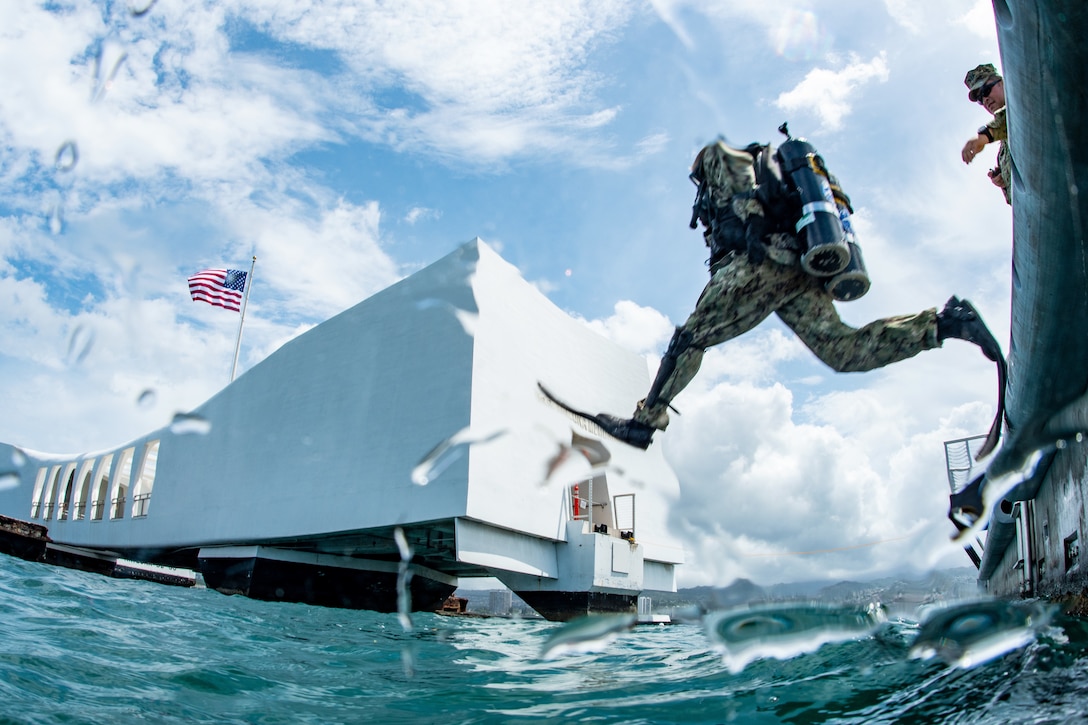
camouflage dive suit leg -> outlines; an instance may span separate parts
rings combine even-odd
[[[715,273],[700,296],[694,311],[679,330],[690,334],[691,344],[679,354],[673,371],[660,370],[667,377],[654,383],[661,390],[652,405],[640,404],[632,419],[638,422],[664,431],[668,423],[667,406],[691,381],[699,370],[705,350],[750,331],[774,311],[821,360],[837,371],[862,371],[876,368],[911,357],[924,350],[938,347],[935,308],[917,314],[878,320],[856,330],[840,320],[831,298],[817,279],[804,272],[797,264],[785,265],[769,260],[757,265],[751,263],[744,252],[734,252]]]
[[[937,310],[931,308],[915,314],[890,317],[871,322],[860,328],[854,328],[841,321],[830,296],[823,289],[819,280],[810,277],[807,289],[776,311],[782,320],[820,360],[837,372],[862,372],[871,370],[910,358],[925,350],[940,347],[937,335]]]

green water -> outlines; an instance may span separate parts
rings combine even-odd
[[[417,613],[407,633],[395,615],[260,602],[200,589],[185,589],[107,578],[0,556],[0,723],[530,723],[551,722],[634,723],[1060,723],[1088,721],[1088,630],[1082,621],[1060,617],[1037,639],[981,666],[965,669],[907,657],[918,624],[897,619],[860,640],[829,644],[788,660],[758,659],[733,674],[698,624],[638,627],[618,633],[596,651],[544,659],[541,651],[562,625],[542,621],[456,618]]]

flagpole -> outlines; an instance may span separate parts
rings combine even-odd
[[[235,353],[230,378],[230,382],[234,381],[239,355],[242,332],[248,300],[252,284],[255,265],[256,256],[252,257],[251,269],[245,283],[245,293],[241,313]]]

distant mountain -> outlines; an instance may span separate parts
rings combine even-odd
[[[760,586],[746,579],[738,579],[724,587],[704,586],[680,589],[676,592],[646,592],[652,597],[654,611],[661,611],[676,607],[697,606],[707,609],[719,609],[759,602],[811,600],[833,603],[866,603],[870,602],[916,604],[925,602],[967,598],[978,594],[977,572],[974,568],[964,567],[955,569],[935,572],[921,578],[887,577],[865,582],[853,581],[807,581]]]
[[[909,575],[885,577],[866,582],[820,580],[785,583],[762,586],[742,577],[723,587],[703,586],[680,589],[676,592],[645,592],[652,600],[653,611],[660,613],[692,607],[706,610],[725,609],[752,603],[801,600],[843,604],[865,604],[876,602],[891,606],[900,605],[911,607],[925,603],[969,598],[978,594],[977,571],[969,566],[955,569],[934,572],[916,579]],[[459,589],[455,595],[469,599],[468,612],[489,613],[490,590],[473,590]],[[515,595],[513,599],[514,610],[527,615],[532,611]]]

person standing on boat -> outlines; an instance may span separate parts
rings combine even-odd
[[[968,140],[962,149],[961,156],[964,163],[970,164],[989,143],[998,142],[997,166],[987,171],[992,183],[1002,189],[1006,202],[1011,205],[1011,183],[1012,159],[1008,144],[1006,107],[1003,80],[993,64],[981,64],[966,74],[964,82],[968,89],[968,97],[971,102],[981,104],[993,117],[989,122],[978,129],[976,136]]]

